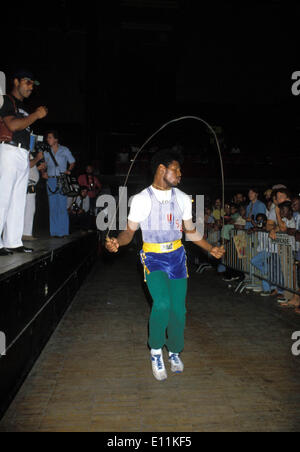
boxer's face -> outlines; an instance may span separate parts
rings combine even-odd
[[[181,181],[181,176],[182,176],[181,172],[181,168],[179,162],[175,161],[174,161],[167,167],[166,168],[163,164],[162,166],[164,169],[164,176],[163,178],[165,182],[170,186],[168,187],[177,187]]]

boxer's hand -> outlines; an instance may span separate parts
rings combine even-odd
[[[107,236],[105,246],[108,251],[112,253],[117,253],[120,245],[119,244],[117,239],[115,238],[108,238]]]
[[[215,247],[211,250],[210,254],[217,259],[221,259],[224,255],[225,254],[225,250],[224,246],[220,246],[222,247]]]

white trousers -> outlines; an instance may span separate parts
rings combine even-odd
[[[25,213],[24,220],[24,226],[23,235],[30,236],[32,236],[33,226],[34,217],[36,208],[36,194],[34,193],[35,194],[29,193],[31,194],[27,194],[26,199]]]
[[[0,143],[0,249],[4,247],[11,248],[15,248],[23,246],[22,241],[27,188],[29,173],[29,157],[28,152],[24,149],[9,145]]]

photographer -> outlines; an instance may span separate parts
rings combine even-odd
[[[62,238],[69,235],[69,218],[67,208],[67,197],[61,193],[58,184],[58,177],[62,174],[66,174],[70,175],[75,165],[75,160],[72,154],[68,148],[59,144],[58,132],[54,130],[47,133],[47,142],[50,147],[49,151],[45,152],[44,156],[47,168],[47,171],[42,174],[43,178],[47,179],[47,188],[49,203],[50,225],[50,236],[53,237]]]
[[[44,156],[42,152],[38,152],[35,158],[31,153],[30,156],[30,168],[28,185],[26,199],[25,213],[24,224],[24,228],[22,240],[29,241],[36,240],[32,234],[34,217],[36,208],[36,186],[39,180],[40,176],[39,171],[46,171],[46,165],[44,161]]]
[[[22,241],[27,188],[29,172],[29,158],[28,154],[30,147],[30,126],[47,115],[48,111],[46,107],[40,107],[32,114],[27,113],[23,104],[23,100],[30,97],[35,85],[40,85],[29,71],[19,71],[13,75],[13,88],[10,95],[0,96],[0,186],[0,256],[6,256],[14,252],[27,253],[34,251],[32,249],[24,247]]]
[[[68,209],[70,221],[70,228],[71,234],[74,230],[79,229],[82,231],[87,231],[91,229],[93,217],[89,214],[90,208],[90,200],[88,196],[88,187],[82,186],[80,191],[80,195],[74,198],[68,198]]]

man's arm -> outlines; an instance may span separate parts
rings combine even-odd
[[[71,164],[70,163],[68,170],[64,173],[70,175],[75,166],[75,162]]]
[[[30,160],[30,168],[33,168],[39,161],[43,159],[44,155],[43,156],[43,152],[38,152],[37,156],[34,159]]]
[[[218,259],[222,258],[225,253],[225,250],[223,246],[219,247],[214,247],[207,242],[201,235],[194,226],[192,219],[190,220],[184,221],[184,223],[186,238],[191,241],[196,245],[198,246],[209,253],[214,257]]]
[[[287,232],[287,226],[285,222],[282,219],[280,215],[280,210],[276,205],[276,216],[278,224],[279,230],[278,232]]]
[[[3,118],[4,123],[11,132],[15,132],[24,130],[35,122],[40,119],[42,119],[46,116],[47,116],[48,111],[46,107],[39,107],[35,112],[24,118],[17,118],[14,116],[7,116]]]
[[[128,245],[132,240],[137,229],[138,229],[139,225],[138,223],[134,223],[129,220],[127,224],[127,229],[119,234],[117,238],[107,238],[106,241],[106,247],[110,252],[117,253],[119,249],[119,247]]]

